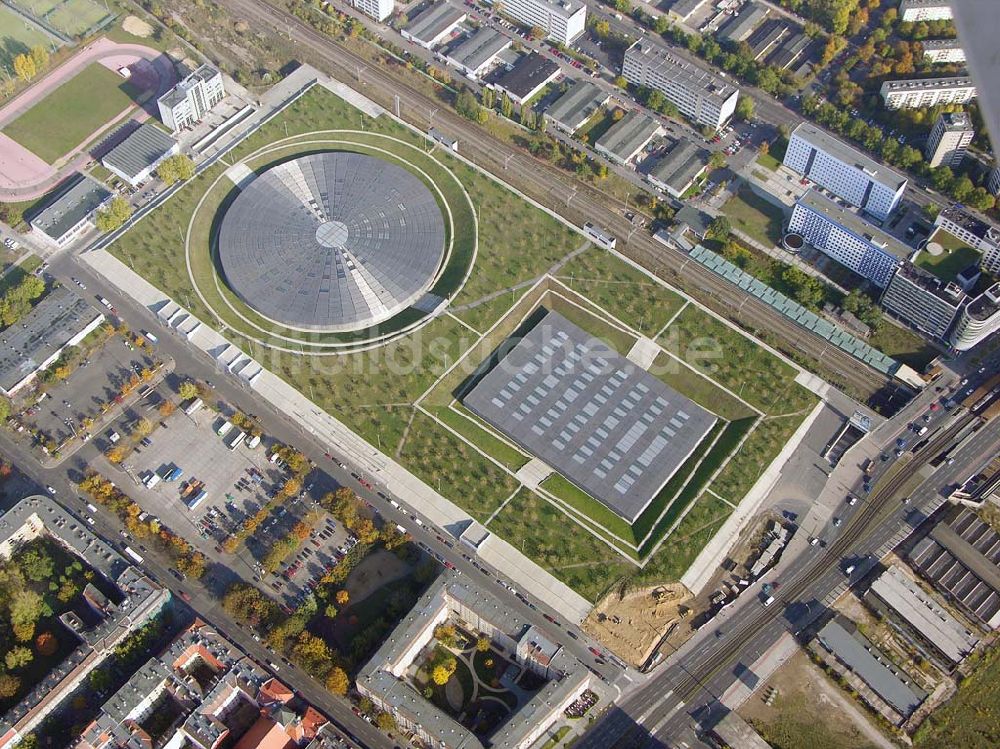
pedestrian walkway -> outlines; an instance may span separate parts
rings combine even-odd
[[[457,537],[472,521],[471,516],[440,494],[388,456],[375,448],[334,417],[321,409],[285,381],[259,365],[209,326],[202,323],[188,340],[213,359],[220,370],[232,375],[268,403],[274,411],[296,423],[306,434],[335,449],[362,472],[387,488],[412,510],[435,526]],[[592,607],[588,601],[494,534],[477,550],[482,559],[500,571],[518,589],[546,602],[574,623],[582,622]],[[95,271],[155,314],[171,305],[178,308],[169,318],[190,324],[194,317],[105,250],[94,250],[81,256]],[[176,333],[176,328],[165,320],[170,331]]]

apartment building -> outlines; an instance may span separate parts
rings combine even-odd
[[[157,100],[160,117],[164,124],[175,132],[195,124],[209,111],[225,97],[225,89],[222,75],[219,70],[208,65],[202,65]]]
[[[865,221],[851,210],[826,197],[814,189],[810,189],[795,204],[789,224],[789,230],[800,234],[817,249],[881,288],[887,287],[894,272],[912,251],[906,245]]]
[[[955,167],[959,165],[964,157],[968,146],[973,140],[975,133],[970,116],[962,111],[954,113],[943,113],[939,115],[929,134],[925,150],[925,155],[930,167],[944,166]]]
[[[996,195],[1000,194],[1000,167],[994,167],[990,172],[987,183],[987,188],[992,195]]]
[[[907,186],[907,180],[901,175],[813,125],[803,122],[792,133],[783,162],[786,166],[856,207],[860,208],[880,220],[884,220],[897,206]]]
[[[891,110],[913,108],[924,108],[950,103],[966,104],[978,95],[971,77],[955,77],[885,81],[879,90],[886,107]]]
[[[948,20],[953,18],[950,0],[901,0],[899,8],[899,20],[906,22],[941,20]]]
[[[383,22],[393,14],[394,10],[394,0],[350,0],[350,5],[363,13],[380,22]]]
[[[1000,283],[996,283],[968,303],[961,314],[950,339],[952,346],[959,351],[967,351],[1000,329]]]
[[[932,338],[945,340],[952,325],[966,297],[964,291],[957,283],[944,281],[908,263],[903,263],[893,275],[881,298],[882,307],[902,321]]]
[[[632,45],[625,53],[622,74],[630,84],[657,89],[687,117],[696,123],[718,129],[733,116],[740,89],[721,78],[714,76],[676,57],[664,48],[654,46],[640,41]]]
[[[926,40],[921,43],[924,51],[924,58],[929,61],[936,64],[951,63],[966,63],[966,56],[964,50],[957,39],[940,39],[936,40]]]
[[[580,0],[504,0],[501,13],[529,27],[538,27],[544,30],[546,37],[561,44],[569,45],[586,30],[586,5]]]

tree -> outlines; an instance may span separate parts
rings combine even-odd
[[[13,648],[5,654],[5,662],[8,669],[13,670],[28,665],[33,659],[33,653],[29,648],[22,646],[18,646]]]
[[[496,94],[495,89],[488,87],[484,87],[481,93],[482,105],[488,109],[493,109],[496,105]]]
[[[164,160],[157,168],[157,176],[167,185],[171,185],[179,181],[184,181],[194,176],[195,172],[194,164],[191,158],[184,154],[176,154]]]
[[[631,5],[630,0],[614,0],[614,6],[619,13],[626,14],[630,13],[631,9]]]
[[[782,274],[782,280],[789,286],[796,301],[806,307],[816,307],[823,300],[824,290],[822,282],[795,267],[789,267]]]
[[[443,644],[453,648],[457,641],[457,631],[455,627],[451,625],[443,624],[437,626],[434,631],[434,637]]]
[[[451,674],[442,664],[434,668],[432,672],[432,681],[439,686],[444,686],[449,681]]]
[[[530,30],[530,36],[535,39],[541,39],[545,37],[546,33],[544,28],[537,25],[533,25]]]
[[[489,652],[490,646],[490,638],[482,636],[477,639],[476,646],[476,650],[481,653]]]
[[[455,108],[457,113],[469,120],[481,123],[485,122],[487,117],[486,113],[479,104],[473,94],[467,89],[463,89],[456,98]]]
[[[593,32],[598,38],[605,39],[611,34],[610,24],[607,20],[601,19],[596,22],[593,27]]]
[[[346,605],[349,601],[349,593],[346,589],[338,590],[335,596],[336,603],[342,606]]]
[[[739,97],[734,114],[739,118],[745,121],[750,121],[754,118],[755,112],[755,105],[754,100],[750,97],[745,95]]]
[[[0,698],[7,699],[14,696],[20,688],[20,679],[7,673],[0,674]]]
[[[720,215],[714,219],[708,227],[707,234],[709,238],[724,242],[729,238],[732,230],[730,221],[726,216]]]
[[[513,110],[513,103],[506,91],[503,93],[500,100],[500,112],[504,117],[509,118],[511,117]]]
[[[759,146],[758,150],[760,155],[764,156],[769,154],[769,150],[770,146],[767,141],[762,141]]]
[[[10,620],[15,636],[19,641],[24,642],[31,640],[34,635],[35,625],[48,608],[42,596],[36,592],[28,589],[21,589],[14,594],[9,606],[10,610]]]
[[[137,420],[133,428],[133,433],[142,438],[147,436],[152,432],[153,426],[152,422],[144,417]]]
[[[164,400],[158,408],[158,412],[161,417],[165,418],[173,414],[176,410],[176,404],[172,401],[168,400]]]
[[[122,196],[115,196],[108,207],[98,212],[95,221],[96,227],[103,232],[108,232],[116,230],[124,224],[132,214],[132,207],[128,201]]]
[[[282,488],[282,494],[287,497],[291,497],[297,495],[301,490],[302,485],[299,479],[292,477],[287,479]]]
[[[54,654],[58,648],[58,642],[52,633],[47,631],[39,634],[35,641],[35,646],[38,653],[44,656],[50,656]]]
[[[713,151],[709,159],[709,165],[710,169],[718,169],[724,167],[726,162],[724,154],[720,151]]]
[[[338,666],[334,666],[326,677],[325,685],[328,691],[338,696],[342,697],[346,695],[350,686],[350,681],[348,676],[344,669]]]
[[[182,400],[188,400],[198,397],[199,391],[197,386],[192,380],[186,380],[179,385],[178,392],[179,395]]]
[[[16,557],[18,566],[28,580],[39,582],[45,581],[52,577],[54,569],[54,563],[51,557],[44,549],[36,548],[30,548]]]
[[[623,76],[618,76],[613,79],[613,84],[618,88],[623,90],[627,89],[628,85],[627,79]]]
[[[957,202],[964,203],[970,197],[974,189],[974,186],[970,178],[966,175],[963,175],[955,180],[951,188],[951,195]]]
[[[123,445],[120,444],[113,446],[104,454],[107,460],[113,464],[120,464],[125,458],[128,452],[128,448]]]
[[[49,53],[47,49],[44,45],[34,45],[30,51],[30,56],[37,72],[41,70],[47,66],[49,62]]]
[[[29,54],[22,53],[15,56],[13,62],[15,74],[25,82],[29,81],[37,74],[37,69],[34,61]]]
[[[385,712],[380,712],[376,718],[376,726],[383,731],[388,733],[396,729],[396,722],[392,714]]]

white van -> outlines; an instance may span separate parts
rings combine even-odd
[[[190,416],[199,410],[204,406],[204,401],[200,398],[196,397],[184,410],[185,414]]]
[[[765,607],[770,606],[774,601],[775,600],[773,596],[769,596],[764,600],[763,605]]]
[[[218,436],[223,437],[233,428],[233,424],[227,420],[216,430]]]
[[[155,345],[158,343],[158,339],[153,333],[146,331],[142,331],[143,336],[151,343]]]

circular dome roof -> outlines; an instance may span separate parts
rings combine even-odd
[[[444,254],[445,230],[443,217],[430,188],[406,169],[374,157],[344,151],[306,155],[273,167],[256,177],[236,198],[223,217],[219,238],[219,258],[227,283],[241,299],[269,320],[292,328],[322,331],[341,331],[365,328],[391,317],[416,302],[433,282]]]

